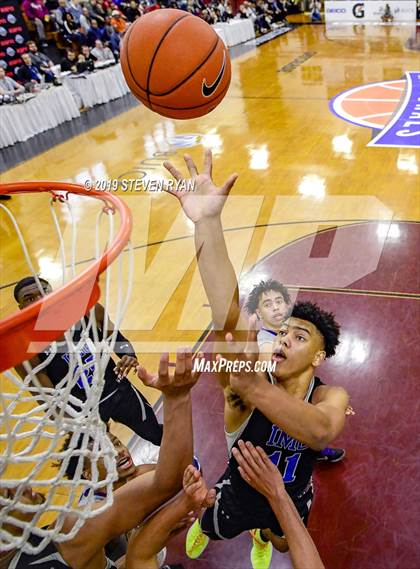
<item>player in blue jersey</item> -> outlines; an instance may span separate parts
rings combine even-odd
[[[292,309],[291,300],[289,292],[285,286],[272,278],[265,281],[263,280],[253,287],[247,298],[245,305],[245,309],[250,316],[256,315],[260,325],[257,335],[258,348],[260,359],[270,361],[272,356],[273,346],[282,324]],[[317,462],[337,463],[345,458],[345,449],[326,447],[317,454]]]
[[[225,431],[230,448],[236,447],[241,438],[263,448],[282,474],[287,491],[302,518],[307,521],[313,497],[311,475],[317,452],[323,449],[338,436],[344,427],[348,396],[342,387],[324,385],[314,374],[325,359],[334,355],[339,339],[339,327],[333,314],[323,311],[315,303],[295,303],[290,316],[281,326],[275,342],[272,359],[275,363],[275,372],[271,375],[244,372],[236,374],[219,373],[219,379],[225,395]],[[195,187],[195,192],[170,192],[178,198],[186,214],[195,225],[195,242],[200,272],[211,307],[216,340],[223,343],[215,347],[215,352],[226,350],[224,339],[240,339],[247,327],[241,320],[237,279],[227,252],[221,221],[221,213],[228,195],[237,178],[236,174],[231,175],[222,187],[217,187],[212,180],[212,154],[208,149],[205,153],[203,173],[199,173],[192,159],[186,154],[185,161]],[[205,512],[201,520],[193,525],[187,536],[187,554],[192,558],[197,558],[207,546],[209,539],[230,539],[247,530],[253,530],[252,564],[254,569],[267,569],[270,565],[273,546],[280,551],[286,551],[288,546],[281,527],[268,501],[241,478],[235,458],[231,454],[228,466],[216,485],[217,494],[215,505]],[[172,164],[165,162],[165,166],[178,182],[183,176]],[[239,346],[233,344],[231,358],[240,358]],[[254,363],[259,354],[254,351],[248,360]],[[256,330],[252,333],[256,341]]]

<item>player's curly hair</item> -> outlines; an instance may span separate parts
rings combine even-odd
[[[291,313],[291,317],[297,318],[311,322],[315,326],[322,336],[324,341],[324,349],[328,358],[336,354],[336,349],[339,344],[340,326],[335,319],[335,315],[331,312],[324,311],[315,303],[308,301],[301,301],[295,303]]]
[[[66,478],[73,481],[75,475],[78,464],[80,457],[79,453],[71,456],[67,463],[64,473],[63,473]],[[69,433],[65,436],[63,445],[60,450],[60,452],[66,452],[69,448],[72,437],[72,433]],[[84,435],[83,432],[79,437],[75,446],[74,449],[80,449],[82,446]],[[58,459],[54,464],[55,467],[60,468],[62,464],[64,459]],[[109,429],[109,425],[110,424],[106,423],[106,427],[107,433],[110,433]]]
[[[269,291],[273,290],[281,294],[286,304],[290,304],[291,301],[289,293],[287,289],[284,285],[273,279],[266,280],[268,281],[261,280],[260,283],[255,286],[250,293],[245,304],[245,308],[247,312],[251,315],[255,313],[258,308],[258,305],[262,294]]]

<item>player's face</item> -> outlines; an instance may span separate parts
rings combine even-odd
[[[123,480],[133,474],[136,468],[131,455],[127,447],[113,434],[109,435],[112,442],[117,453],[117,471],[119,478],[119,480]]]
[[[115,435],[107,434],[113,444],[117,454],[116,460],[117,462],[117,466],[118,480],[121,481],[125,479],[129,476],[134,473],[136,467],[135,466],[132,458],[128,450]],[[107,476],[107,469],[104,460],[99,457],[96,463],[98,472],[98,480],[105,480]],[[86,457],[85,462],[85,467],[83,475],[85,479],[91,479],[92,467],[90,460]],[[93,442],[88,445],[93,449]]]
[[[271,290],[263,293],[262,294],[259,301],[258,308],[256,312],[258,316],[262,321],[264,326],[270,328],[278,329],[287,314],[288,309],[288,305],[285,301],[281,293],[277,291]]]
[[[18,296],[18,300],[19,308],[22,309],[31,304],[41,299],[42,295],[38,288],[37,284],[33,283],[24,287],[19,291]],[[51,286],[41,282],[45,294],[49,294],[52,290]]]
[[[310,322],[296,318],[291,317],[281,325],[275,342],[273,348],[272,360],[276,362],[276,368],[273,376],[281,380],[284,380],[299,374],[310,368],[317,367],[325,358],[325,354],[323,344],[323,338],[315,326]]]
[[[43,504],[45,501],[45,497],[41,494],[32,490],[29,486],[25,487],[19,500],[20,504],[30,505],[34,506]],[[8,515],[25,523],[30,523],[34,516],[34,512],[24,512],[17,508],[9,511]],[[13,500],[17,492],[16,488],[12,489],[6,488],[0,488],[0,495],[7,500]],[[23,530],[19,527],[12,524],[3,524],[3,529],[15,536],[20,536]],[[1,510],[4,506],[0,506]]]

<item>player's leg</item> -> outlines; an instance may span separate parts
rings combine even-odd
[[[271,551],[269,555],[268,553],[272,546],[278,551],[284,553],[288,551],[289,547],[283,531],[277,519],[273,518],[273,522],[271,523],[269,528],[252,532],[253,538],[253,547],[251,553],[251,558],[254,569],[261,567],[269,567],[271,558]],[[312,484],[304,493],[293,500],[296,508],[305,525],[307,525],[313,500],[313,489]]]
[[[214,490],[209,491],[199,471],[190,465],[184,473],[183,486],[183,492],[151,518],[142,527],[130,540],[128,553],[126,559],[126,569],[154,569],[158,567],[156,560],[157,553],[166,545],[169,540],[191,522],[191,513],[210,505],[214,502]]]
[[[232,539],[243,532],[252,528],[255,526],[255,518],[244,511],[234,498],[231,488],[230,483],[225,472],[215,486],[216,494],[214,506],[205,510],[200,520],[198,520],[193,524],[188,532],[186,540],[186,554],[192,559],[198,558],[206,548],[210,540],[215,540]]]

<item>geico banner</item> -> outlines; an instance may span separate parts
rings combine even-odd
[[[343,22],[364,23],[369,22],[380,23],[385,12],[386,5],[388,5],[394,22],[416,22],[416,0],[367,0],[363,1],[353,0],[325,0],[325,22]]]

